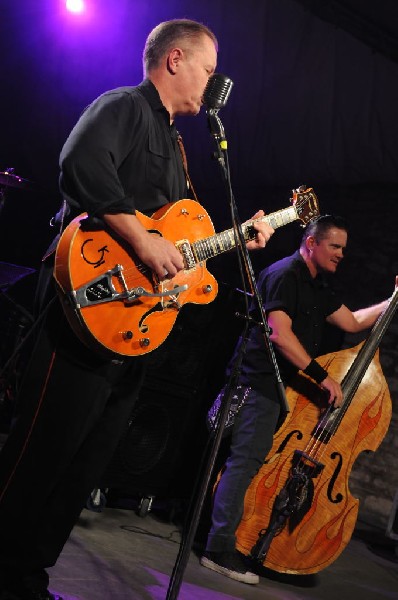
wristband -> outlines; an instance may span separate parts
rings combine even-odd
[[[320,366],[316,361],[317,360],[312,359],[311,361],[305,369],[303,369],[303,372],[314,380],[319,384],[325,379],[328,375],[327,371]]]

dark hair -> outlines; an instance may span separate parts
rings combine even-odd
[[[174,47],[176,43],[182,40],[193,41],[197,41],[201,36],[206,35],[212,40],[218,49],[218,42],[213,32],[203,24],[189,19],[176,19],[163,22],[156,26],[149,34],[146,41],[143,53],[143,66],[145,75],[155,68],[158,67],[163,56]]]
[[[301,246],[305,245],[305,241],[309,236],[313,236],[318,243],[327,236],[329,230],[334,227],[348,232],[347,223],[343,217],[326,214],[327,215],[322,215],[314,219],[309,223],[306,226],[304,230],[301,242]]]

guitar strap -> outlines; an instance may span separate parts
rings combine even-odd
[[[198,201],[198,198],[194,189],[190,176],[189,176],[187,160],[186,154],[182,139],[182,137],[178,132],[177,137],[177,141],[180,151],[182,158],[183,166],[187,182],[188,189],[190,189],[192,193],[195,200]]]

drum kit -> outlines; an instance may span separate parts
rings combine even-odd
[[[0,188],[7,187],[15,187],[19,189],[32,189],[33,183],[16,175],[13,168],[9,168],[4,172],[0,172]]]

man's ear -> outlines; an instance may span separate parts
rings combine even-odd
[[[316,241],[314,236],[308,236],[306,240],[306,246],[308,251],[312,250],[315,245],[316,245]]]
[[[167,67],[168,71],[172,74],[174,74],[177,72],[179,64],[182,58],[183,54],[182,50],[178,48],[173,48],[175,49],[171,50],[167,58]]]

